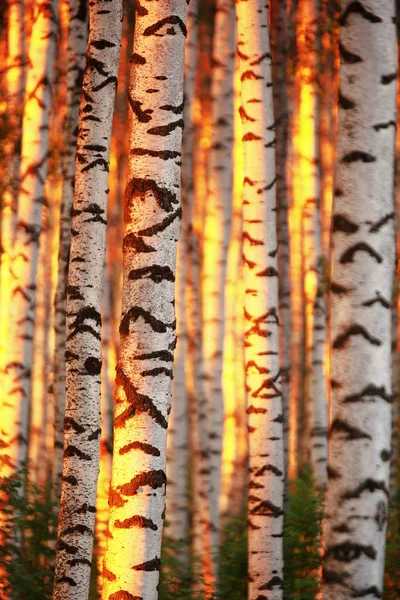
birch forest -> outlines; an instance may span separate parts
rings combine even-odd
[[[0,600],[400,600],[400,366],[400,232],[400,138],[397,126],[399,31],[394,0],[0,0]]]

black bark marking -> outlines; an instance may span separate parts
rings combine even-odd
[[[383,462],[387,462],[391,457],[391,451],[386,449],[383,449],[381,452],[381,458]]]
[[[81,507],[76,510],[76,514],[85,514],[89,512],[92,513],[96,513],[96,507],[94,506],[89,505],[86,503],[84,503]]]
[[[271,62],[272,61],[272,57],[270,53],[269,52],[265,52],[256,59],[249,63],[252,66],[259,65],[263,60],[267,59]]]
[[[166,125],[158,126],[151,128],[147,131],[148,134],[160,136],[164,137],[167,136],[178,127],[182,128],[183,130],[184,124],[183,118],[178,120],[170,123]]]
[[[61,479],[67,483],[72,484],[70,485],[74,486],[78,485],[78,481],[77,481],[76,477],[72,476],[62,476]]]
[[[381,84],[386,85],[387,85],[396,80],[397,78],[397,72],[381,76]]]
[[[141,372],[141,377],[148,376],[157,376],[161,374],[163,374],[167,376],[172,379],[173,379],[173,373],[172,369],[168,369],[165,367],[154,367],[156,368],[146,370]]]
[[[64,583],[66,583],[71,586],[73,587],[77,586],[77,585],[76,581],[72,578],[67,576],[63,576],[55,580],[57,584]]]
[[[243,122],[244,121],[254,122],[257,119],[255,119],[248,115],[243,106],[240,106],[239,109],[239,114]]]
[[[156,182],[151,179],[133,178],[127,183],[125,194],[125,201],[128,206],[130,201],[136,197],[142,197],[145,193],[152,192],[160,207],[167,212],[173,212],[174,206],[172,205],[180,204],[176,194],[165,188],[158,186]],[[148,231],[153,228],[150,228],[143,231]],[[142,233],[141,235],[147,235]]]
[[[84,323],[87,319],[95,321],[97,326],[101,328],[101,315],[94,307],[90,306],[86,306],[79,310],[74,321],[73,322],[70,327],[71,331],[66,339],[70,339],[79,333],[87,332],[92,334],[96,339],[101,340],[100,334],[91,326]]]
[[[87,526],[81,524],[77,524],[77,525],[70,527],[67,528],[61,532],[60,536],[62,537],[66,535],[77,533],[79,533],[83,535],[86,533],[90,535],[90,536],[94,536],[93,530]]]
[[[176,114],[181,114],[183,111],[184,107],[184,103],[183,101],[180,105],[176,106],[171,105],[167,104],[160,107],[160,110],[168,111],[173,113]]]
[[[252,70],[248,70],[244,72],[243,72],[241,76],[240,81],[251,80],[258,80],[263,79],[263,75],[259,75]]]
[[[394,212],[391,212],[386,215],[380,219],[375,223],[372,224],[369,230],[370,233],[374,233],[378,232],[381,228],[383,226],[388,222],[393,219],[394,221]]]
[[[91,70],[97,71],[100,75],[107,77],[108,73],[105,69],[105,64],[99,60],[93,57],[94,56],[87,55],[86,60],[86,62],[85,71],[90,69]]]
[[[102,89],[111,84],[115,84],[116,88],[118,84],[118,78],[115,76],[110,76],[97,86],[93,87],[93,91],[96,92]]]
[[[126,502],[126,500],[122,498],[118,491],[110,486],[109,493],[109,506],[112,507],[123,507]]]
[[[353,499],[360,498],[361,494],[366,491],[370,493],[381,491],[389,498],[389,491],[384,481],[380,481],[369,478],[361,483],[355,488],[346,492],[341,496],[343,500],[349,500]]]
[[[383,260],[380,254],[375,251],[370,245],[364,242],[359,242],[346,250],[342,255],[340,259],[340,263],[343,264],[352,263],[354,255],[358,252],[364,252],[368,254],[373,258],[380,264]]]
[[[371,436],[367,433],[358,428],[351,425],[340,419],[334,419],[331,425],[329,436],[330,438],[335,434],[344,434],[344,440],[353,441],[351,440],[367,439],[372,440]]]
[[[176,15],[173,15],[160,20],[156,23],[145,29],[143,33],[144,36],[149,36],[157,34],[164,26],[168,24],[173,25],[178,25],[183,35],[186,37],[187,31],[186,27],[183,21]]]
[[[132,417],[137,413],[148,413],[151,418],[163,428],[167,430],[167,421],[162,413],[155,405],[152,399],[145,395],[138,393],[136,388],[131,384],[128,377],[120,366],[117,366],[116,373],[116,385],[123,387],[126,396],[126,400],[132,405],[114,420],[115,427],[124,426],[127,419]]]
[[[116,44],[105,39],[101,39],[99,40],[95,40],[91,42],[89,44],[99,50],[102,50],[107,48],[111,48],[116,46]]]
[[[132,450],[140,450],[146,454],[156,456],[160,456],[160,452],[159,449],[152,445],[138,441],[134,441],[124,446],[119,450],[119,454],[122,455]]]
[[[343,95],[340,89],[339,90],[339,95],[338,99],[339,107],[343,109],[344,110],[348,110],[353,109],[356,105],[354,101],[348,98]]]
[[[145,241],[141,238],[132,233],[128,233],[130,234],[125,235],[123,241],[123,250],[125,251],[129,249],[133,249],[138,253],[146,253],[155,252],[156,250],[155,248],[145,243]]]
[[[134,596],[128,592],[124,590],[122,590],[114,593],[109,596],[108,600],[143,600],[143,598],[142,597]]]
[[[84,167],[82,168],[82,172],[85,172],[97,166],[102,167],[103,172],[104,171],[109,172],[109,162],[102,158],[97,158]]]
[[[280,516],[283,516],[284,512],[281,508],[275,505],[271,502],[267,500],[264,500],[249,510],[249,514],[276,518]]]
[[[80,450],[75,446],[71,445],[69,445],[65,450],[63,456],[66,457],[76,457],[82,460],[89,461],[93,460],[92,459],[92,458],[89,454],[85,453]]]
[[[344,286],[343,286],[334,282],[332,282],[331,285],[331,292],[334,294],[340,295],[342,294],[346,294],[350,291],[352,291]]]
[[[149,353],[134,356],[134,360],[144,360],[153,359],[157,358],[165,362],[173,362],[173,354],[170,352],[166,350],[162,350],[160,351],[156,351]]]
[[[139,101],[135,100],[133,100],[129,95],[128,97],[130,106],[133,112],[137,118],[139,122],[144,123],[150,122],[152,118],[151,115],[154,111],[151,109],[142,110],[141,107],[143,103]]]
[[[261,140],[262,138],[251,132],[247,132],[242,138],[243,143],[244,142],[251,141]]]
[[[378,397],[388,403],[392,403],[393,399],[392,395],[386,392],[385,386],[379,387],[373,384],[369,384],[359,393],[346,396],[343,400],[344,403],[362,402],[370,400],[375,402],[375,398]]]
[[[272,472],[274,475],[279,476],[283,476],[283,472],[279,469],[273,465],[269,464],[267,464],[260,468],[254,473],[254,477],[258,477],[262,476],[267,472]]]
[[[130,152],[131,155],[136,156],[142,156],[146,155],[148,156],[160,158],[164,160],[179,158],[181,155],[181,153],[177,151],[163,150],[154,150],[142,148],[133,148]]]
[[[175,281],[175,276],[172,270],[167,266],[152,265],[150,266],[131,270],[128,277],[129,280],[136,280],[144,278],[151,279],[154,283],[159,283],[165,280],[173,282]]]
[[[339,43],[339,51],[341,59],[344,63],[351,64],[362,62],[362,58],[358,55],[346,49],[340,41]]]
[[[354,1],[350,2],[341,16],[339,22],[341,26],[347,26],[347,22],[348,18],[351,14],[355,14],[359,15],[369,22],[374,24],[382,22],[381,18],[365,8],[360,1]]]
[[[281,577],[274,575],[269,581],[258,588],[260,590],[271,590],[276,587],[278,587],[278,589],[283,589],[283,581]]]
[[[99,438],[101,434],[101,428],[97,428],[87,437],[88,441],[90,441],[95,440]]]
[[[115,581],[116,579],[116,575],[109,570],[105,565],[103,562],[103,573],[102,573],[105,578],[110,581]]]
[[[394,120],[390,120],[390,121],[380,123],[373,125],[373,129],[376,131],[379,131],[383,129],[386,129],[392,126],[396,129],[397,127],[396,123]]]
[[[348,219],[345,215],[339,214],[335,214],[333,218],[333,232],[337,232],[339,231],[348,234],[352,234],[358,231],[359,227],[357,224]]]
[[[87,565],[90,569],[92,567],[92,563],[90,560],[83,558],[74,558],[76,559],[71,559],[67,561],[68,565],[73,566],[71,567],[81,564]]]
[[[350,542],[350,540],[342,543],[327,547],[325,554],[326,557],[332,556],[336,561],[340,562],[349,563],[360,558],[363,554],[374,561],[377,554],[375,548],[371,545],[364,545]]]
[[[147,486],[151,487],[153,489],[157,489],[162,487],[166,485],[166,476],[164,470],[154,470],[150,471],[147,471],[140,473],[131,479],[129,483],[124,484],[119,487],[121,493],[126,496],[132,496],[136,494],[138,489]]]
[[[271,182],[265,186],[257,190],[257,194],[261,194],[263,191],[267,191],[271,189],[276,183],[277,179],[276,175]]]
[[[77,423],[72,417],[65,417],[64,420],[64,430],[67,432],[71,430],[73,430],[77,433],[83,433],[85,432],[85,428]]]
[[[119,330],[121,335],[129,335],[129,326],[132,320],[135,322],[140,316],[156,333],[165,333],[169,329],[175,329],[176,323],[174,320],[171,324],[165,323],[155,317],[148,311],[139,306],[135,306],[130,309],[127,312],[124,316],[121,321]]]
[[[133,517],[127,518],[122,521],[116,520],[114,524],[116,528],[129,529],[133,527],[146,528],[156,531],[159,527],[151,519],[143,517],[144,516],[134,515]]]
[[[146,64],[146,60],[145,57],[140,55],[136,53],[133,53],[130,58],[130,63],[133,64],[139,64],[141,65]]]
[[[278,277],[278,271],[273,267],[267,267],[267,268],[263,270],[256,274],[259,277]]]
[[[86,370],[89,374],[93,376],[98,375],[101,373],[102,361],[99,359],[95,357],[91,356],[86,359],[84,363],[84,366]]]
[[[364,163],[371,163],[377,161],[376,156],[366,152],[357,150],[355,150],[344,155],[344,157],[340,161],[346,164],[350,164],[354,162],[360,161]]]
[[[142,571],[160,571],[160,558],[156,557],[153,559],[132,567],[133,570]]]
[[[338,479],[341,477],[338,471],[328,465],[327,467],[327,471],[328,479]]]
[[[56,544],[56,549],[60,551],[64,551],[68,553],[69,554],[75,554],[78,552],[79,548],[66,543],[66,542],[62,540],[58,540]]]
[[[362,303],[362,306],[369,307],[377,303],[381,304],[383,308],[390,309],[390,304],[386,299],[382,297],[378,290],[375,297]]]
[[[264,242],[261,240],[257,240],[251,237],[249,233],[247,232],[243,232],[242,237],[242,241],[246,240],[249,242],[250,246],[257,246],[264,245]]]

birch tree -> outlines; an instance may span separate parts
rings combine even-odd
[[[44,184],[47,174],[49,150],[49,121],[51,105],[51,90],[57,26],[57,0],[37,0],[34,11],[29,56],[22,129],[22,141],[20,171],[20,183],[18,191],[18,206],[14,248],[12,258],[12,285],[10,315],[10,333],[4,386],[7,402],[3,402],[2,413],[0,456],[3,476],[7,476],[24,463],[27,453],[32,358],[33,354],[33,334],[36,292],[36,277],[39,249],[39,240],[42,228],[42,209],[44,201]]]
[[[99,467],[101,371],[101,292],[105,251],[109,161],[112,119],[116,89],[122,30],[122,1],[113,0],[103,3],[90,5],[90,26],[81,99],[77,145],[74,201],[72,214],[71,243],[67,291],[66,334],[66,403],[64,423],[64,444],[62,486],[58,531],[55,579],[53,594],[53,600],[76,599],[83,600],[88,597],[95,519],[96,492]]]
[[[54,380],[55,434],[53,468],[54,492],[56,497],[60,497],[62,469],[63,437],[63,423],[65,407],[65,371],[66,303],[65,298],[71,235],[71,215],[74,193],[75,155],[78,129],[77,124],[87,41],[88,25],[87,18],[88,16],[86,3],[79,0],[69,0],[68,40],[67,47],[67,106],[64,127],[64,145],[62,157],[62,176],[63,174],[58,263],[58,280],[54,303],[55,312],[54,321],[55,335]]]
[[[233,0],[217,0],[216,8],[212,57],[211,108],[212,128],[208,170],[208,191],[205,209],[204,244],[201,287],[202,291],[202,314],[204,365],[206,376],[205,386],[208,408],[207,412],[210,449],[210,490],[213,530],[214,551],[217,549],[219,521],[219,499],[221,483],[221,466],[223,423],[223,397],[222,382],[225,303],[224,301],[227,257],[230,229],[232,186],[233,96],[234,42],[234,7]]]
[[[362,597],[368,600],[382,597],[390,456],[391,394],[390,365],[391,316],[390,307],[395,254],[393,190],[394,142],[396,115],[396,31],[394,21],[395,9],[394,2],[374,0],[359,2],[344,0],[341,3],[339,129],[333,215],[332,343],[332,418],[330,438],[325,530],[325,561],[323,577],[324,600],[339,600],[351,597]]]
[[[175,332],[174,293],[176,249],[181,213],[179,192],[183,119],[183,72],[187,6],[185,0],[151,0],[143,6],[137,2],[129,96],[130,114],[130,160],[124,207],[125,233],[123,244],[123,270],[122,315],[120,327],[121,342],[116,377],[116,411],[114,423],[114,453],[109,501],[110,507],[109,535],[103,571],[104,579],[103,600],[142,598],[146,600],[156,600],[160,565],[160,551],[165,505],[165,486],[166,436],[170,403],[173,353],[176,341]]]
[[[276,225],[275,123],[273,110],[271,60],[268,30],[268,8],[262,0],[239,0],[237,4],[238,52],[241,60],[242,102],[241,112],[243,127],[244,161],[243,220],[243,257],[245,280],[245,353],[246,385],[248,396],[249,452],[248,541],[249,600],[255,600],[266,596],[275,600],[282,598],[283,557],[282,548],[284,464],[283,447],[283,417],[280,363],[279,358],[277,246]]]

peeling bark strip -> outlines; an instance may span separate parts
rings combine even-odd
[[[341,0],[341,52],[338,154],[335,185],[337,191],[334,200],[332,315],[332,421],[330,433],[330,460],[326,503],[327,507],[323,600],[346,600],[350,597],[373,599],[382,597],[390,456],[388,445],[390,434],[392,397],[390,368],[391,336],[390,303],[395,255],[392,188],[393,182],[396,86],[391,84],[396,68],[396,30],[392,18],[395,13],[394,2]]]
[[[274,139],[274,113],[271,87],[266,85],[271,79],[271,61],[260,59],[269,51],[268,8],[263,0],[237,0],[238,46],[242,74],[248,71],[250,64],[256,77],[251,79],[242,77],[242,102],[245,112],[251,119],[243,118],[244,176],[256,184],[243,187],[243,246],[245,286],[253,292],[245,295],[245,308],[246,327],[245,338],[246,386],[250,403],[248,408],[249,436],[249,461],[251,473],[257,473],[257,495],[248,495],[249,526],[248,531],[249,587],[248,600],[260,599],[259,590],[276,576],[279,582],[273,592],[274,600],[282,598],[283,557],[282,548],[284,473],[281,378],[279,357],[278,304],[278,279],[277,275],[276,236],[276,186],[267,185],[275,178],[275,148],[270,142]],[[266,452],[268,456],[268,469],[264,469]],[[262,245],[251,243],[253,239],[263,241]],[[267,552],[269,561],[264,560]]]
[[[64,125],[64,147],[62,157],[62,172],[63,176],[59,242],[58,271],[58,279],[54,302],[55,313],[54,318],[55,340],[54,367],[55,438],[53,468],[53,477],[55,497],[59,498],[61,490],[63,435],[63,421],[65,409],[65,362],[64,358],[65,350],[66,324],[66,302],[65,298],[71,235],[71,215],[74,193],[75,155],[78,130],[77,125],[78,117],[88,30],[88,13],[85,3],[80,0],[70,0],[69,5],[69,16],[67,58],[67,110]]]
[[[137,1],[134,40],[135,58],[132,62],[129,90],[130,146],[128,181],[125,194],[124,218],[126,231],[123,248],[123,269],[122,314],[120,330],[121,342],[117,369],[113,467],[110,500],[109,536],[104,564],[103,600],[130,599],[154,600],[157,596],[159,561],[165,502],[166,431],[170,406],[172,355],[175,345],[174,287],[176,248],[181,214],[179,191],[182,124],[174,112],[165,108],[181,106],[183,99],[183,67],[187,6],[185,0],[152,0],[142,4]],[[149,78],[157,77],[157,90],[149,89]]]
[[[68,278],[66,316],[66,405],[65,412],[63,474],[56,561],[55,583],[53,593],[53,600],[82,600],[88,597],[94,530],[95,512],[80,510],[82,502],[93,507],[96,503],[100,437],[101,309],[101,288],[105,249],[107,200],[108,192],[108,167],[112,124],[122,30],[122,0],[107,0],[107,13],[98,9],[102,3],[90,3],[90,24],[78,126],[74,199],[72,214],[72,233]],[[88,105],[95,119],[87,121],[84,116]],[[74,548],[74,562],[69,560],[67,547]],[[73,178],[70,165],[66,175],[71,176],[67,185],[72,186]],[[71,21],[71,27],[77,26]]]
[[[36,275],[39,251],[39,240],[42,228],[42,212],[45,180],[47,176],[49,149],[49,122],[52,96],[51,91],[57,27],[58,0],[39,0],[35,3],[29,55],[22,130],[23,131],[20,168],[21,177],[18,192],[18,207],[14,246],[11,267],[13,278],[11,285],[10,325],[4,381],[4,396],[7,400],[2,407],[2,427],[0,445],[0,469],[3,477],[10,476],[15,468],[21,467],[27,457],[27,448],[31,386],[31,370],[33,354],[33,334],[36,298]]]

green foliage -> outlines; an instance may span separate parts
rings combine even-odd
[[[384,596],[385,600],[397,600],[400,596],[400,564],[399,560],[400,552],[400,493],[397,497],[391,500],[389,507],[389,515],[387,527],[387,537],[384,586]]]
[[[298,599],[305,600],[314,600],[320,584],[320,568],[322,564],[321,547],[322,520],[323,514],[323,494],[316,490],[310,467],[305,465],[301,470],[299,477],[294,481],[290,495],[289,506],[285,519],[283,540],[284,544],[284,600],[291,600]]]
[[[223,539],[217,559],[218,569],[220,581],[220,585],[217,596],[219,599],[242,600],[247,597],[247,533],[246,520],[237,518],[228,523],[223,533]]]
[[[54,503],[50,498],[50,487],[38,487],[28,482],[26,471],[20,471],[17,476],[0,481],[0,511],[5,517],[5,523],[0,529],[0,536],[2,543],[0,549],[0,569],[7,573],[7,582],[12,591],[12,600],[41,600],[51,597],[53,578],[54,548],[57,517]],[[24,493],[20,492],[25,487]]]
[[[161,559],[162,568],[159,586],[159,600],[176,600],[177,597],[181,600],[202,600],[202,595],[198,592],[194,591],[194,582],[198,579],[200,571],[199,564],[193,558],[189,557],[189,552],[187,546],[184,542],[174,540],[166,535],[163,540]]]

